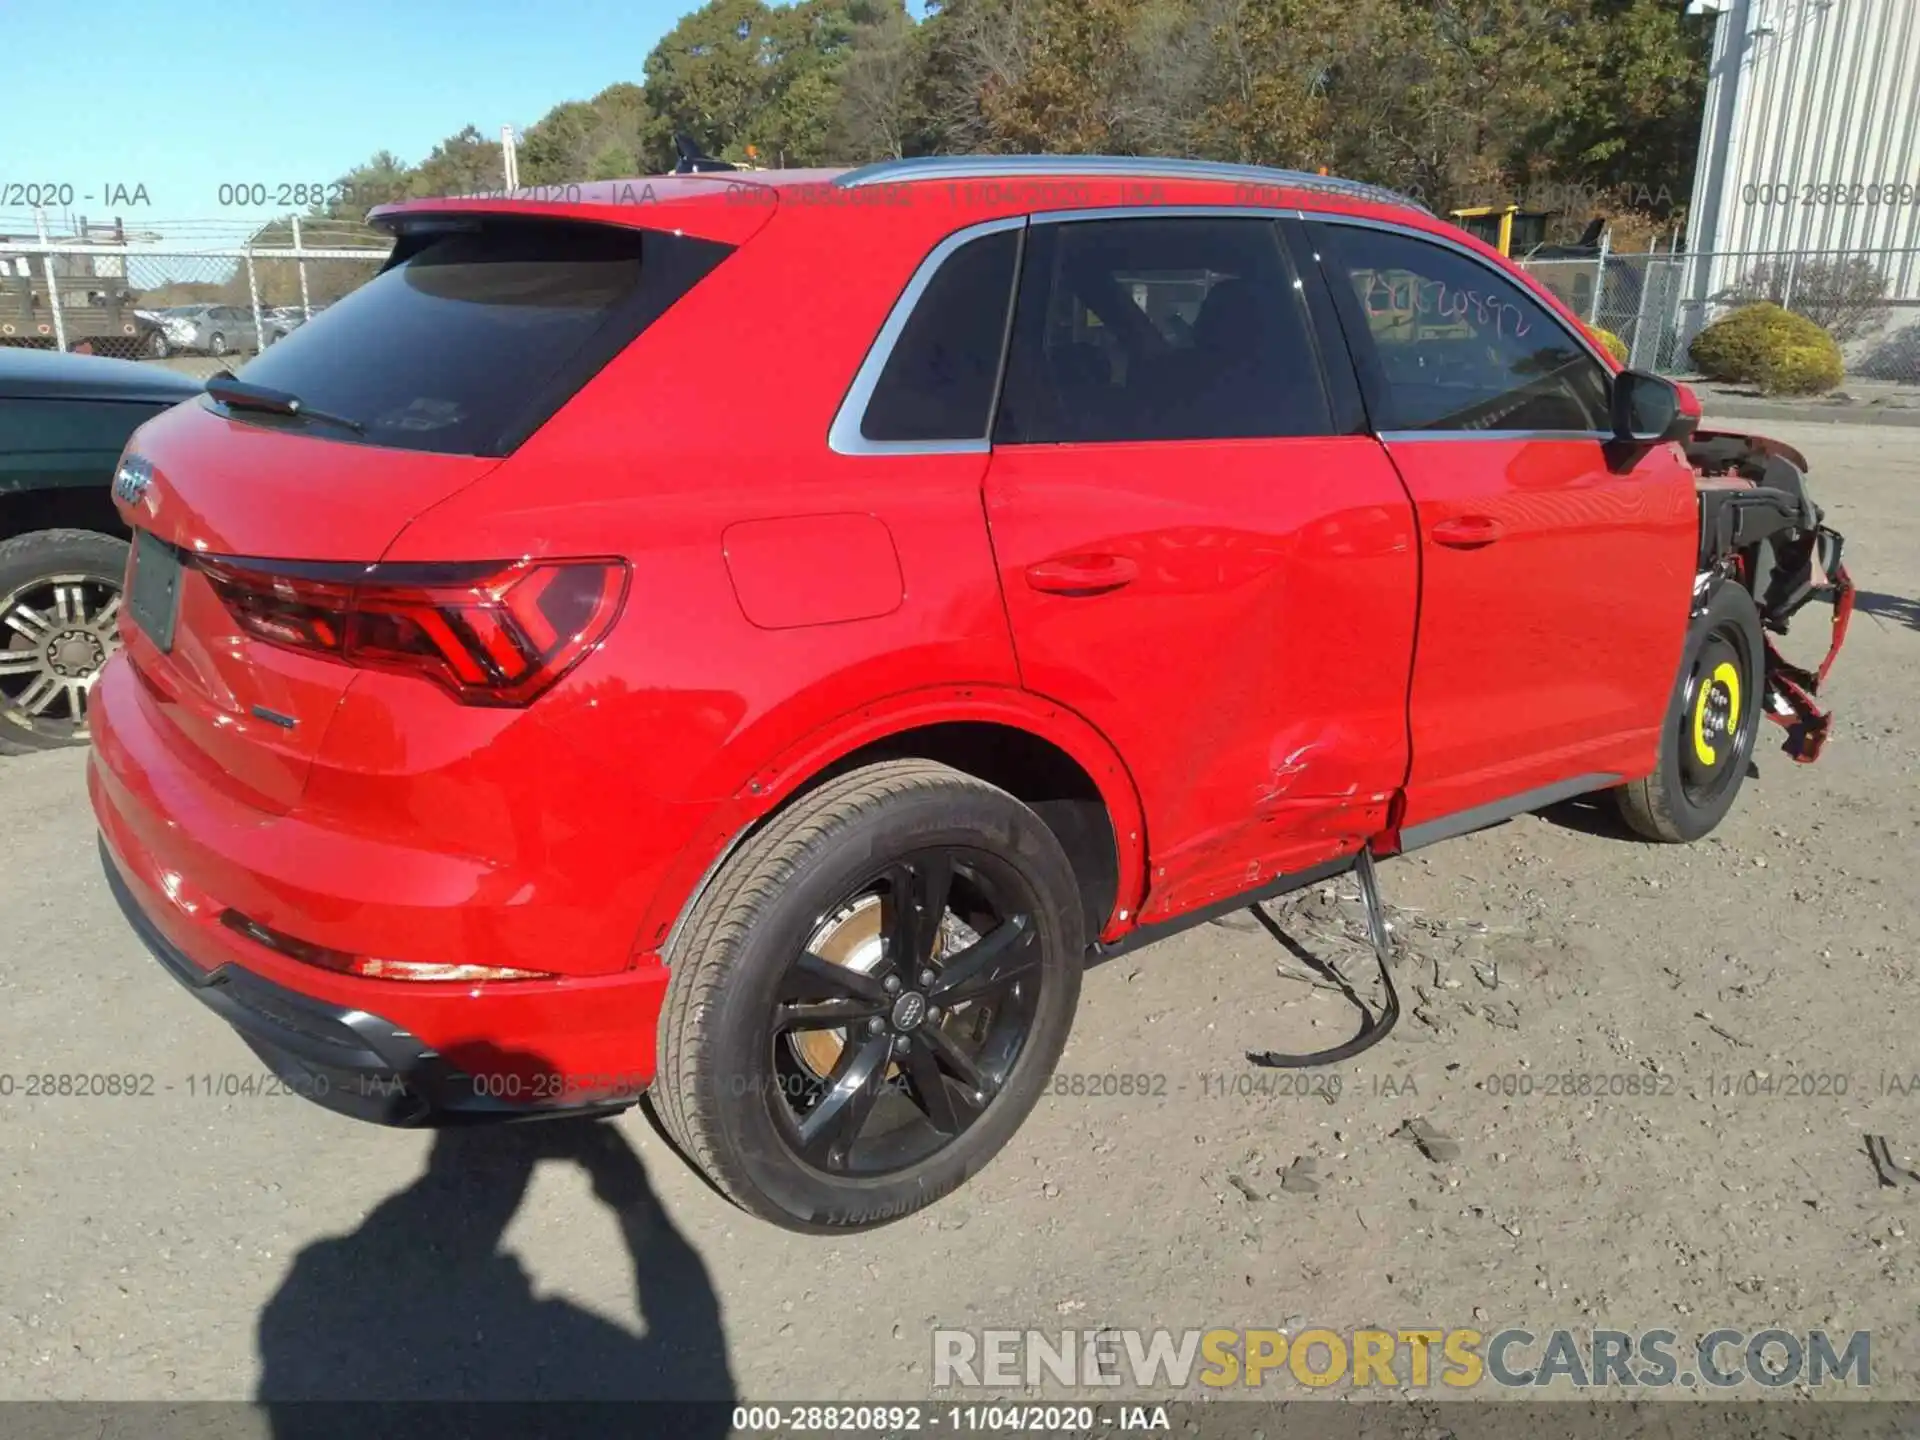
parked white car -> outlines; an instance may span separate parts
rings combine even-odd
[[[169,308],[149,312],[159,324],[165,347],[157,352],[163,354],[186,353],[222,356],[234,353],[256,353],[262,348],[260,335],[250,310],[235,306],[204,304]]]

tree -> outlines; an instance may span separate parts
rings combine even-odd
[[[442,141],[410,177],[409,194],[415,198],[454,195],[498,188],[504,184],[503,159],[500,142],[483,137],[474,125],[469,124],[460,131]]]
[[[674,161],[673,138],[676,133],[690,133],[709,154],[722,155],[731,147],[737,152],[761,133],[755,123],[765,114],[772,96],[771,63],[774,50],[773,17],[761,0],[714,0],[683,18],[645,59],[645,86],[650,114],[648,144],[654,169],[669,169]]]
[[[320,204],[310,210],[310,217],[317,222],[315,233],[330,233],[337,237],[344,232],[364,232],[363,222],[368,211],[376,206],[409,198],[414,171],[391,152],[383,150],[366,162],[350,170],[331,186]],[[327,244],[327,240],[315,239],[308,243]]]
[[[920,82],[926,63],[922,42],[923,30],[912,21],[903,4],[897,2],[874,18],[856,24],[839,77],[836,150],[847,161],[868,161],[904,157],[926,126]]]
[[[1193,136],[1207,152],[1235,161],[1307,169],[1333,161],[1332,88],[1337,68],[1356,42],[1344,23],[1345,5],[1317,0],[1215,0],[1200,15],[1204,29],[1203,88],[1213,99],[1198,117]]]
[[[594,179],[619,179],[644,173],[642,156],[650,116],[645,92],[639,85],[623,83],[609,87],[588,101],[572,101],[556,106],[526,131],[518,150],[518,173],[522,186],[562,184]]]
[[[757,154],[784,165],[814,165],[831,161],[841,102],[840,74],[860,32],[873,29],[886,11],[876,0],[805,0],[776,9],[756,0],[712,0],[682,19],[645,60],[645,88],[650,115],[645,156],[658,170],[671,167],[675,134],[690,133],[711,155],[744,160],[750,145]]]
[[[1666,208],[1689,192],[1703,102],[1710,33],[1707,22],[1661,0],[1592,0],[1570,53],[1573,74],[1561,102],[1536,125],[1533,139],[1543,157],[1562,175],[1577,175],[1601,187],[1624,187],[1634,194],[1667,195]]]
[[[1021,152],[1056,150],[1071,153],[1127,150],[1131,144],[1126,101],[1138,78],[1138,53],[1132,38],[1145,9],[1142,0],[1000,0],[971,7],[964,17],[965,52],[993,149]]]
[[[1707,29],[1672,0],[928,0],[926,19],[915,22],[901,0],[711,0],[683,17],[643,61],[643,84],[620,83],[587,100],[565,100],[528,128],[518,158],[523,184],[555,184],[668,170],[675,162],[674,135],[687,132],[712,155],[795,167],[931,153],[1097,151],[1195,156],[1330,171],[1409,192],[1440,213],[1458,205],[1503,202],[1543,191],[1597,198],[1601,210],[1662,225],[1690,175],[1705,74]],[[327,213],[355,219],[375,200],[493,188],[501,183],[499,148],[468,125],[413,167],[384,152],[347,175],[353,197]]]

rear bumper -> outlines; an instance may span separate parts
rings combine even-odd
[[[90,776],[101,830],[130,873],[169,898],[161,925],[188,954],[208,965],[202,940],[278,980],[263,956],[221,945],[219,934],[182,938],[168,923],[197,902],[232,908],[257,924],[327,949],[427,964],[487,964],[571,978],[629,976],[654,964],[640,934],[648,907],[660,898],[662,876],[713,807],[659,802],[623,780],[618,762],[588,758],[533,713],[430,704],[381,682],[432,688],[403,677],[363,672],[338,702],[289,672],[270,683],[255,674],[266,702],[289,714],[313,707],[302,724],[325,735],[317,755],[273,752],[274,740],[244,737],[245,712],[180,693],[142,673],[134,658],[156,651],[129,625],[126,649],[110,659],[96,681],[88,709],[94,744]],[[184,630],[180,650],[206,652],[209,643]]]
[[[324,1002],[268,981],[233,962],[204,970],[173,944],[144,911],[103,839],[99,851],[110,889],[132,928],[165,970],[232,1027],[289,1089],[331,1110],[365,1121],[396,1126],[424,1126],[618,1112],[634,1103],[634,1094],[583,1100],[519,1095],[525,1086],[500,1077],[470,1075],[404,1027],[366,1010]]]
[[[290,1086],[332,1109],[382,1123],[417,1125],[576,1112],[628,1105],[653,1081],[658,1020],[669,974],[658,955],[635,944],[639,897],[602,872],[633,853],[609,844],[596,866],[579,859],[605,832],[571,780],[572,751],[547,745],[542,767],[523,766],[538,789],[503,791],[473,772],[489,755],[415,775],[368,778],[359,822],[317,806],[283,814],[242,805],[175,736],[123,653],[114,657],[95,685],[87,786],[117,897],[148,946],[202,1001],[225,1018]],[[307,962],[222,922],[229,910],[301,942],[358,956],[513,967],[544,973],[540,979],[425,982],[366,977]],[[487,828],[476,817],[465,846],[434,845],[410,823],[417,816],[471,815],[471,806],[491,807],[526,837],[500,855],[479,847]],[[671,854],[671,810],[624,805],[630,833]],[[628,800],[618,786],[604,785],[599,808]],[[434,730],[409,747],[433,761]],[[533,747],[536,737],[520,724],[515,743]]]
[[[122,653],[97,682],[87,780],[112,888],[133,926],[168,970],[229,1023],[289,1086],[336,1111],[387,1124],[428,1125],[613,1109],[631,1103],[653,1081],[657,1027],[668,975],[657,954],[633,952],[631,918],[590,916],[584,896],[571,909],[536,903],[553,857],[540,852],[518,869],[391,843],[311,818],[247,810],[168,750]],[[304,941],[353,954],[543,968],[552,978],[470,983],[398,981],[343,973],[275,950],[222,922],[228,909]],[[594,971],[570,973],[560,947],[593,952]],[[594,947],[581,943],[588,927],[626,939]],[[489,905],[487,892],[510,887],[507,897]]]

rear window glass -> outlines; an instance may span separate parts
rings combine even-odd
[[[703,278],[733,248],[715,241],[616,227],[550,222],[492,222],[477,229],[400,242],[397,262],[247,363],[242,379],[295,394],[307,408],[345,417],[365,426],[365,435],[312,422],[315,436],[414,450],[483,455],[507,454],[642,330]],[[234,410],[233,418],[251,423],[290,424],[264,411]]]

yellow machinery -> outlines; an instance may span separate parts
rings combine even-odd
[[[1551,212],[1527,211],[1513,204],[1502,206],[1480,206],[1453,210],[1449,214],[1458,225],[1476,238],[1498,250],[1504,256],[1525,256],[1545,242],[1547,222]]]

